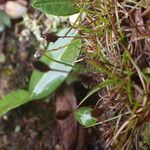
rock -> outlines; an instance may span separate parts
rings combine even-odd
[[[7,1],[5,7],[5,13],[12,19],[17,19],[21,17],[27,12],[27,8],[19,3],[17,2],[11,1]]]
[[[20,5],[27,6],[28,4],[29,3],[25,0],[16,0],[16,2],[22,4]]]

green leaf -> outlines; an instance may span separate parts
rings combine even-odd
[[[46,14],[50,14],[58,16],[67,16],[72,15],[78,12],[78,10],[76,6],[75,7],[75,3],[74,0],[35,0],[32,4],[33,7],[38,9],[44,13]]]
[[[2,53],[0,55],[0,63],[4,63],[6,59],[5,55]]]
[[[72,71],[73,72],[69,74],[66,80],[67,85],[69,85],[73,83],[74,82],[79,81],[77,82],[81,81],[81,80],[78,75],[80,74],[84,74],[88,72],[86,71],[89,70],[85,67],[86,66],[80,63],[76,63]],[[88,86],[83,83],[82,83],[84,86],[88,88]]]
[[[79,40],[77,40],[73,41],[74,38],[73,37],[77,35],[77,31],[73,29],[66,35],[71,37],[63,38],[59,38],[54,44],[49,46],[49,50],[45,55],[44,54],[40,60],[41,61],[48,65],[53,70],[47,71],[49,72],[43,73],[38,71],[34,71],[31,77],[30,83],[29,86],[29,91],[31,95],[31,99],[40,99],[47,96],[56,90],[65,80],[69,73],[72,69],[72,67],[75,63],[75,59],[76,60],[78,56],[80,51],[78,47],[82,46],[81,45],[81,41]],[[58,34],[61,36],[65,36],[65,35],[68,31],[68,29],[64,29]],[[52,50],[55,49],[59,49],[55,51]]]
[[[75,117],[78,122],[82,125],[86,127],[89,127],[90,125],[90,127],[95,125],[97,121],[98,120],[94,117],[92,117],[91,113],[93,109],[89,107],[84,107],[77,109],[74,114]]]
[[[7,17],[9,16],[4,13],[0,11],[0,23],[3,23],[5,26],[10,27],[11,26],[11,22],[9,17]]]
[[[15,108],[20,106],[21,105],[25,104],[25,103],[29,102],[29,96],[30,96],[28,92],[24,90],[19,89],[21,90],[14,91],[7,95],[5,97],[0,100],[0,116],[1,116],[5,113]]]

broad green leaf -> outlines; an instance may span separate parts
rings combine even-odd
[[[78,10],[76,6],[75,7],[75,3],[74,0],[35,0],[32,4],[33,7],[38,9],[44,13],[46,14],[50,14],[58,16],[67,16],[72,15],[78,12]]]
[[[0,32],[3,32],[5,30],[5,26],[0,20]]]
[[[97,121],[98,120],[94,117],[92,117],[91,112],[92,112],[92,108],[88,107],[84,107],[77,109],[74,114],[77,121],[82,125],[86,127],[89,127],[90,125],[90,127],[95,125]]]
[[[9,16],[4,13],[0,11],[0,23],[3,23],[5,26],[10,27],[11,26],[11,22],[9,17],[7,17]]]
[[[28,102],[29,102],[29,98],[30,96],[28,92],[24,90],[19,89],[21,90],[14,91],[7,95],[3,98],[0,100],[0,116],[1,116],[5,113],[11,110],[24,104]]]
[[[29,92],[31,93],[34,89],[34,88],[36,85],[40,80],[44,74],[44,73],[37,70],[36,70],[34,71],[33,71],[30,79],[29,86]]]
[[[73,83],[74,82],[79,81],[77,82],[81,81],[81,80],[77,74],[83,74],[87,73],[87,70],[89,70],[85,67],[86,66],[80,63],[76,63],[72,71],[73,72],[69,74],[66,80],[67,85],[69,85]],[[82,83],[87,89],[89,87],[87,86],[83,83]]]
[[[4,63],[6,59],[5,55],[2,53],[0,55],[0,63]]]
[[[63,38],[59,38],[54,44],[50,45],[48,49],[49,49],[47,53],[45,55],[44,54],[40,60],[41,61],[48,65],[53,70],[47,71],[49,72],[43,73],[38,71],[34,71],[31,77],[30,83],[29,86],[29,91],[31,95],[31,99],[40,99],[47,96],[56,90],[65,80],[71,70],[73,65],[75,64],[75,60],[76,60],[78,56],[80,51],[78,47],[82,46],[80,40],[77,40],[73,41],[74,38],[73,37],[77,35],[77,31],[73,29],[66,35],[71,37]],[[68,29],[64,29],[58,34],[61,36],[65,36],[65,35],[68,31]],[[55,51],[51,51],[54,49],[59,49]]]

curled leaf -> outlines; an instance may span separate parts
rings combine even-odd
[[[94,116],[93,118],[91,113],[93,109],[89,107],[83,107],[78,109],[77,109],[74,114],[76,119],[77,119],[80,124],[86,127],[89,127],[90,125],[90,127],[95,125],[97,121],[97,120]]]
[[[38,9],[44,13],[46,14],[50,14],[58,16],[67,16],[72,15],[78,12],[78,10],[73,0],[35,0],[32,4],[32,6]]]

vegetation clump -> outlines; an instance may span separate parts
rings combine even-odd
[[[140,145],[139,146],[140,134],[144,126],[149,121],[150,109],[149,101],[150,97],[150,78],[149,74],[150,60],[150,42],[149,44],[150,34],[150,3],[147,1],[115,1],[111,0],[107,1],[102,1],[94,0],[92,1],[88,1],[78,4],[82,7],[84,6],[87,16],[84,22],[79,27],[82,37],[83,35],[84,45],[81,51],[84,51],[83,60],[92,68],[94,73],[93,73],[100,77],[97,80],[97,85],[93,89],[94,92],[98,91],[99,95],[99,99],[97,105],[104,110],[100,115],[99,129],[102,133],[101,140],[105,141],[105,147],[115,147],[115,149],[139,149]]]
[[[82,126],[89,127],[95,127],[98,129],[100,142],[104,149],[121,149],[125,150],[138,149],[148,150],[150,143],[148,130],[150,129],[149,123],[150,107],[150,21],[150,2],[147,0],[96,0],[64,0],[57,3],[53,0],[49,1],[35,0],[31,5],[47,15],[51,14],[58,16],[69,16],[77,14],[73,23],[68,23],[69,18],[64,24],[68,27],[59,31],[57,35],[50,33],[45,34],[46,38],[51,40],[42,45],[41,37],[39,36],[40,45],[43,48],[36,50],[40,57],[36,63],[37,67],[41,64],[46,65],[46,71],[33,70],[29,83],[29,88],[24,90],[20,89],[11,93],[2,99],[0,103],[0,115],[2,115],[8,111],[30,101],[43,99],[56,91],[64,82],[69,85],[75,81],[79,81],[88,89],[88,93],[79,103],[76,109],[72,110],[76,119]],[[87,99],[90,98],[97,103],[91,107]],[[96,100],[90,97],[94,94],[99,95]],[[86,101],[88,106],[82,108],[82,106]],[[67,113],[70,117],[70,109]],[[16,101],[10,102],[15,99],[18,99]],[[35,38],[37,34],[34,32]],[[40,29],[38,33],[40,36]]]

